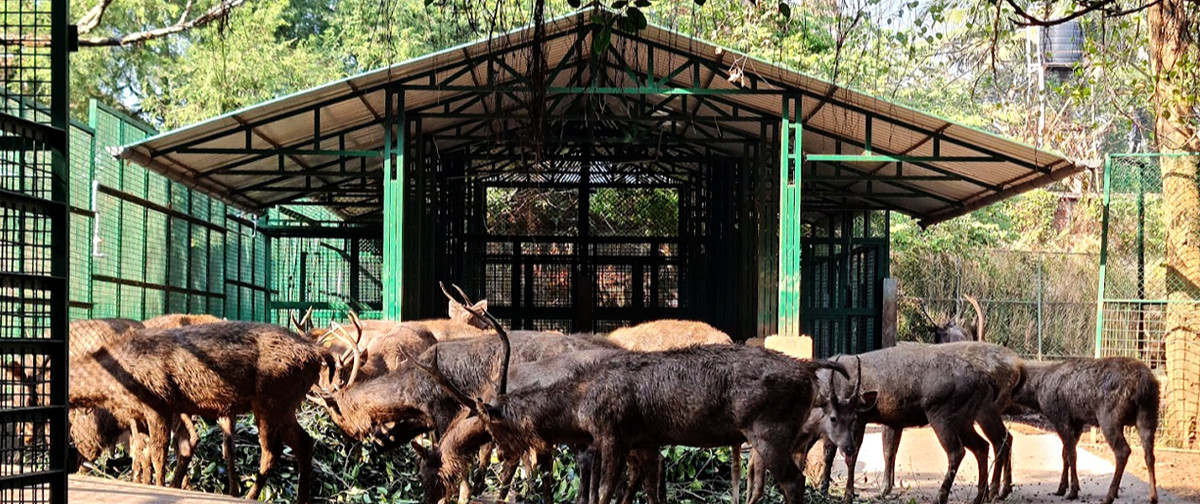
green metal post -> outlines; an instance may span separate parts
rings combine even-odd
[[[780,208],[778,296],[779,300],[777,333],[782,336],[799,336],[801,332],[800,323],[800,257],[801,249],[800,188],[802,148],[802,124],[800,119],[801,101],[799,96],[784,96],[783,101],[783,114],[780,132]]]
[[[1102,356],[1102,348],[1104,325],[1105,286],[1106,275],[1110,213],[1111,186],[1112,156],[1108,154],[1105,158],[1103,180],[1102,215],[1102,224],[1101,243],[1099,260],[1096,329],[1094,355],[1098,358]]]
[[[395,92],[395,102],[393,106],[392,92],[388,93],[386,108],[387,119],[385,123],[384,192],[384,202],[383,215],[384,220],[383,297],[383,318],[390,320],[400,320],[403,291],[403,249],[405,146],[405,136],[407,125],[404,112],[405,104],[403,89]],[[393,125],[396,127],[395,139],[392,132]]]

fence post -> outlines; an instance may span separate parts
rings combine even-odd
[[[1043,359],[1043,302],[1044,280],[1043,276],[1044,264],[1044,254],[1038,254],[1037,277],[1037,342],[1037,352],[1038,360]]]

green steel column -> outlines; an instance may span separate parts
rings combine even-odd
[[[1096,327],[1094,355],[1101,358],[1104,322],[1105,289],[1110,213],[1112,156],[1108,154],[1105,158],[1103,180],[1102,216],[1102,227],[1101,244],[1099,260]]]
[[[780,183],[779,263],[778,290],[779,301],[777,334],[782,335],[797,336],[801,335],[800,320],[800,248],[801,226],[800,211],[801,201],[800,196],[802,124],[800,118],[800,97],[786,95],[783,99],[783,113],[781,130]]]
[[[388,93],[386,108],[384,170],[384,254],[382,267],[383,277],[383,318],[390,320],[400,320],[403,289],[403,247],[405,147],[405,135],[407,126],[404,113],[405,103],[403,90],[399,90],[395,95],[395,103],[393,107],[392,92]],[[393,126],[397,128],[393,139]]]

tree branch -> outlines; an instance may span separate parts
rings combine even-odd
[[[88,33],[101,23],[100,22],[108,7],[112,4],[113,0],[101,0],[96,5],[81,17],[77,24],[79,34],[82,35]]]
[[[199,28],[226,17],[235,8],[245,3],[246,0],[221,0],[202,14],[190,20],[185,19],[192,7],[193,1],[189,1],[179,21],[172,25],[118,36],[102,37],[80,37],[79,46],[103,47],[122,46],[140,43],[193,29]],[[18,45],[36,47],[48,47],[51,39],[47,36],[31,36],[19,37],[12,34],[0,34],[0,46],[11,45]],[[113,0],[103,0],[87,14],[80,20],[80,34],[86,33],[83,29],[86,23],[91,25],[90,30],[99,24],[100,18]]]

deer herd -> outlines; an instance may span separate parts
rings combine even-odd
[[[464,502],[479,490],[479,468],[495,454],[502,463],[498,499],[506,500],[514,473],[524,464],[530,474],[540,474],[542,499],[551,503],[551,465],[560,446],[572,452],[577,463],[578,503],[631,502],[640,491],[646,503],[666,503],[661,446],[733,447],[733,502],[738,502],[742,444],[750,444],[748,503],[762,500],[766,474],[775,479],[786,503],[804,502],[806,454],[821,439],[825,458],[819,489],[826,493],[835,456],[840,450],[847,468],[845,500],[853,500],[856,462],[868,423],[883,426],[884,494],[890,492],[901,433],[906,427],[930,426],[947,455],[948,466],[936,500],[945,503],[967,450],[980,469],[972,503],[1005,498],[1012,490],[1012,440],[1001,415],[1020,406],[1042,413],[1063,441],[1063,471],[1057,494],[1077,498],[1076,445],[1084,426],[1099,426],[1116,456],[1116,470],[1104,503],[1114,501],[1131,450],[1124,436],[1125,426],[1137,426],[1144,449],[1152,503],[1157,501],[1153,450],[1159,402],[1158,383],[1146,365],[1128,358],[1072,359],[1054,363],[1025,361],[1006,348],[982,341],[982,311],[972,298],[980,323],[967,330],[953,321],[936,325],[949,344],[905,343],[875,351],[820,360],[800,360],[761,347],[736,344],[727,335],[702,322],[659,320],[601,335],[507,330],[487,311],[486,300],[474,305],[459,289],[456,296],[442,288],[450,299],[448,319],[399,322],[358,320],[315,328],[310,313],[291,320],[297,331],[269,324],[225,321],[206,315],[169,315],[141,322],[118,319],[81,320],[70,324],[70,433],[82,460],[92,461],[118,443],[128,443],[136,481],[184,486],[197,440],[194,415],[216,423],[224,432],[223,452],[232,495],[244,491],[232,456],[235,417],[253,412],[261,449],[260,463],[246,496],[257,499],[285,445],[292,450],[298,473],[295,501],[311,501],[313,439],[297,421],[297,411],[306,400],[319,406],[347,436],[398,450],[409,444],[421,459],[420,480],[426,503]],[[37,389],[46,377],[31,376],[12,363],[4,371]],[[172,478],[167,479],[172,437],[176,454]]]

